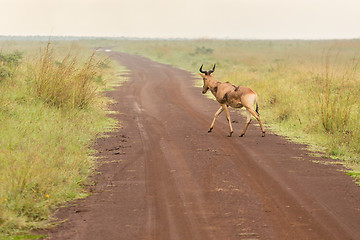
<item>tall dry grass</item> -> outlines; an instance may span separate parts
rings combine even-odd
[[[29,82],[32,83],[34,90],[38,97],[50,105],[62,108],[81,109],[87,107],[95,97],[97,87],[94,82],[99,73],[102,62],[97,62],[95,59],[93,54],[81,65],[78,64],[77,56],[66,55],[61,61],[55,61],[54,56],[54,49],[50,48],[50,44],[48,44],[45,49],[39,60],[28,66],[28,73]]]
[[[336,63],[336,56],[334,57],[327,55],[323,72],[318,73],[316,76],[320,86],[323,86],[323,90],[319,95],[320,104],[321,110],[322,124],[326,132],[332,134],[339,133],[337,132],[348,134],[351,132],[348,130],[351,112],[353,105],[353,101],[357,99],[356,93],[352,91],[351,81],[355,80],[359,64],[359,59],[351,59],[347,62],[339,66],[340,63]]]

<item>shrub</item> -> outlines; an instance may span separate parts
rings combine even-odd
[[[22,53],[18,51],[13,52],[15,53],[9,54],[4,54],[0,53],[0,82],[5,79],[10,78],[14,75],[16,68],[22,58]]]

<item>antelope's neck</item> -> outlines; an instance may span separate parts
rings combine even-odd
[[[209,88],[211,92],[215,95],[216,91],[215,89],[216,89],[219,84],[219,82],[213,78],[211,78],[209,82]]]

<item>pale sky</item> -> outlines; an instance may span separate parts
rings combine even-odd
[[[360,38],[360,0],[0,0],[0,35],[90,36],[125,37],[176,38],[225,38],[248,39],[323,39]]]

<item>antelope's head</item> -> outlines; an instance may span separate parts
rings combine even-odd
[[[208,91],[209,87],[209,82],[210,78],[212,78],[211,74],[214,72],[215,68],[215,64],[214,63],[213,69],[208,71],[206,71],[202,70],[203,65],[202,64],[199,70],[200,72],[199,76],[200,75],[203,79],[203,83],[204,81],[202,93],[204,94]]]

